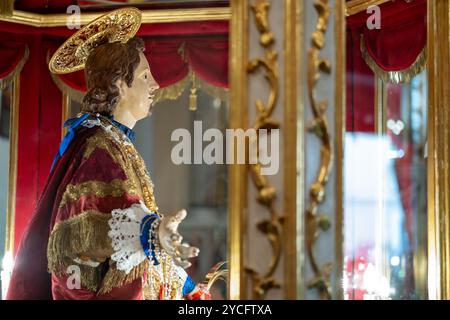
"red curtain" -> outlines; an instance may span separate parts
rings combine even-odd
[[[200,38],[183,36],[175,38],[151,39],[146,38],[145,43],[146,49],[145,54],[149,62],[152,73],[161,88],[167,87],[181,80],[187,76],[190,68],[201,78],[214,86],[228,88],[228,39],[225,37],[210,36]],[[73,89],[86,92],[86,85],[83,71],[79,71],[74,73],[58,76],[64,83]]]
[[[381,12],[381,28],[369,30],[366,25],[367,21],[371,14],[364,12],[347,18],[347,117],[346,121],[347,131],[368,132],[374,132],[374,110],[373,99],[375,86],[374,75],[363,59],[360,48],[360,40],[363,35],[365,45],[370,56],[378,66],[387,71],[399,71],[409,68],[416,60],[426,45],[427,24],[426,20],[427,12],[427,0],[416,0],[411,2],[401,1],[389,2],[380,6]]]
[[[3,79],[8,76],[16,69],[20,62],[24,59],[26,54],[27,48],[26,44],[23,43],[11,42],[5,40],[0,33],[0,52],[2,52],[2,59],[0,59],[0,79]]]
[[[43,189],[53,156],[57,149],[61,136],[61,105],[62,97],[60,92],[54,85],[46,68],[45,64],[44,53],[46,49],[43,45],[42,37],[38,35],[23,36],[18,36],[29,49],[29,57],[22,70],[20,77],[19,110],[19,125],[18,129],[16,194],[14,230],[14,246],[16,250],[24,230],[37,202],[38,197]],[[2,51],[0,51],[0,60],[3,60]]]
[[[347,68],[346,77],[346,128],[347,132],[374,132],[375,128],[375,110],[374,106],[375,90],[375,79],[372,71],[362,57],[359,44],[360,38],[360,30],[348,30],[347,35],[346,48],[347,46],[346,63]]]
[[[40,28],[4,22],[0,22],[0,74],[7,74],[13,67],[25,46],[29,48],[29,57],[20,74],[20,87],[18,149],[15,226],[15,253],[23,233],[45,184],[54,155],[58,148],[61,137],[62,115],[62,95],[52,79],[48,69],[48,58],[64,40],[76,31],[62,27]],[[204,22],[155,24],[141,26],[137,35],[144,38],[152,70],[156,73],[155,78],[166,86],[187,75],[188,65],[203,79],[217,86],[228,87],[228,21],[204,21]],[[84,75],[81,71],[62,77],[65,83],[78,90],[85,90]],[[182,60],[177,49],[184,43],[186,61]]]

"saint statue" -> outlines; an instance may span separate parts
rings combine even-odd
[[[191,265],[188,259],[198,256],[199,250],[184,243],[176,228],[186,216],[185,209],[171,215],[160,214],[154,198],[153,185],[143,160],[133,145],[134,133],[132,129],[136,122],[150,115],[158,85],[153,76],[144,53],[144,42],[135,36],[140,25],[141,15],[138,9],[126,8],[113,11],[97,19],[78,31],[59,48],[50,61],[50,70],[55,73],[67,73],[84,68],[88,91],[83,100],[81,113],[75,118],[66,121],[67,133],[60,146],[43,193],[21,241],[10,283],[7,299],[210,299],[209,292],[204,285],[194,283],[184,270]]]

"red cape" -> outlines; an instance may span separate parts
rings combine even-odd
[[[77,132],[76,137],[71,143],[69,147],[64,154],[56,163],[48,179],[43,192],[39,200],[36,208],[21,240],[17,254],[15,259],[15,263],[6,298],[8,300],[52,300],[51,275],[47,269],[47,248],[50,231],[54,219],[53,214],[56,205],[60,202],[62,194],[59,190],[64,190],[69,182],[82,159],[83,154],[81,151],[87,138],[93,135],[99,128],[88,129],[82,128]]]

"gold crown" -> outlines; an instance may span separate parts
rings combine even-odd
[[[64,74],[69,73],[83,69],[86,61],[90,53],[99,45],[108,42],[120,42],[125,43],[136,34],[141,24],[142,13],[136,8],[128,7],[115,10],[101,16],[82,28],[74,34],[60,46],[49,61],[49,68],[52,73],[59,74]]]

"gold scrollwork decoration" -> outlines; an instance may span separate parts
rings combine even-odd
[[[329,280],[332,269],[332,263],[327,263],[322,267],[319,266],[314,251],[314,247],[320,230],[325,231],[330,228],[330,222],[327,216],[318,214],[318,207],[324,201],[325,195],[325,188],[331,168],[332,160],[332,151],[330,134],[326,117],[327,101],[318,101],[315,94],[315,89],[322,72],[328,74],[331,72],[331,66],[329,60],[321,57],[321,51],[325,44],[325,36],[328,25],[330,13],[330,6],[328,0],[315,0],[314,6],[318,14],[318,17],[315,30],[312,35],[312,45],[308,52],[308,96],[310,101],[313,118],[308,126],[308,130],[316,135],[319,139],[321,144],[320,153],[320,166],[318,170],[316,178],[310,188],[309,197],[309,204],[306,210],[306,237],[307,253],[314,276],[308,283],[308,289],[316,288],[321,299],[331,299],[330,281]]]
[[[276,288],[280,288],[281,284],[275,279],[274,274],[280,260],[282,247],[282,243],[281,239],[283,224],[283,217],[277,212],[274,202],[278,193],[275,188],[271,186],[266,176],[261,174],[261,165],[258,161],[256,164],[249,164],[250,172],[253,182],[258,191],[257,201],[269,211],[270,217],[261,221],[257,224],[257,228],[266,236],[271,245],[272,251],[272,259],[266,273],[261,273],[250,267],[245,268],[247,273],[252,277],[253,299],[264,299],[270,289]],[[267,104],[258,99],[255,103],[257,111],[257,116],[253,124],[253,128],[257,133],[259,129],[267,129],[269,133],[271,129],[278,129],[280,125],[279,121],[274,120],[271,116],[277,103],[279,90],[279,81],[277,60],[278,52],[271,47],[274,42],[274,36],[269,27],[268,11],[270,7],[270,2],[266,0],[255,0],[251,7],[254,14],[256,25],[260,34],[259,42],[265,50],[265,56],[250,60],[247,67],[247,72],[252,73],[261,68],[265,71],[265,77],[269,84],[270,91]],[[255,146],[259,145],[258,134],[256,138]]]

